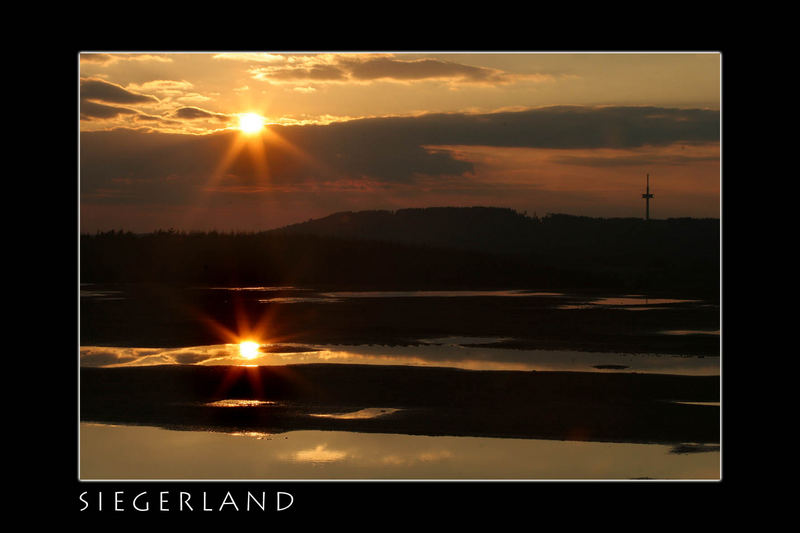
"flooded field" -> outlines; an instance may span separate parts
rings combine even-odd
[[[718,479],[720,475],[719,417],[720,329],[718,304],[695,299],[636,295],[571,294],[538,290],[440,291],[352,291],[281,287],[166,288],[146,286],[86,286],[81,287],[82,328],[77,362],[81,370],[80,477],[88,479]]]

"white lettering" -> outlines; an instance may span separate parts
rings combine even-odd
[[[231,494],[230,491],[228,491],[225,498],[220,506],[219,510],[221,511],[225,504],[232,504],[237,511],[239,510],[238,507],[233,499]],[[229,499],[232,501],[228,502],[228,500]]]
[[[250,500],[252,499],[255,503],[255,504],[259,506],[262,511],[265,511],[265,504],[266,506],[265,497],[265,492],[262,491],[261,496],[262,496],[261,501],[261,503],[258,502],[252,494],[248,491],[247,509],[249,512],[250,508]]]
[[[190,495],[189,493],[185,492],[181,492],[180,495],[181,495],[180,502],[180,509],[182,512],[184,501],[183,497],[185,494],[185,503],[187,507],[188,507],[190,511],[193,511],[193,509],[189,503]]]
[[[231,491],[227,491],[218,509],[209,507],[208,494],[204,491],[202,495],[202,511],[224,510],[228,506],[233,506],[234,510],[240,511],[239,505]],[[257,510],[266,511],[266,492],[255,492],[247,491],[246,502],[246,511]],[[130,502],[133,509],[140,512],[150,511],[150,502],[147,491],[141,491]],[[294,503],[294,498],[292,494],[285,492],[276,492],[276,510],[281,511],[289,509]],[[195,511],[191,503],[192,496],[191,492],[178,492],[178,507],[180,511]],[[113,496],[113,511],[125,511],[125,491],[114,491]],[[159,511],[170,511],[169,501],[171,492],[162,490],[159,494]],[[89,490],[79,493],[79,500],[82,505],[79,510],[84,511],[88,510],[90,505]],[[103,511],[103,491],[98,491],[97,496],[98,510]]]
[[[277,495],[277,510],[280,511],[287,509],[293,504],[293,497],[291,494],[283,492],[278,492]],[[289,497],[290,499],[288,505],[281,507],[281,495],[284,495]]]
[[[140,511],[148,511],[149,509],[149,502],[146,501],[145,507],[141,508],[137,507],[137,503],[138,498],[142,496],[148,494],[145,492],[140,492],[134,499],[132,503],[135,510]]]

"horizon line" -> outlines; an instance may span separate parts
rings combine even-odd
[[[631,216],[598,216],[580,215],[568,213],[546,213],[542,215],[528,215],[526,210],[521,211],[510,207],[486,206],[475,205],[477,206],[442,206],[412,207],[393,209],[367,209],[355,211],[351,210],[336,211],[316,218],[312,218],[279,226],[262,229],[218,229],[160,228],[144,231],[125,230],[124,227],[118,228],[110,228],[106,230],[95,229],[94,232],[79,230],[80,235],[94,235],[102,233],[125,233],[137,235],[143,235],[159,233],[188,233],[254,234],[270,232],[328,218],[332,216],[343,214],[388,213],[395,214],[400,211],[444,209],[457,209],[462,210],[479,208],[503,211],[512,211],[516,214],[529,219],[541,219],[551,217],[568,217],[601,220],[639,220],[643,222],[663,222],[673,220],[721,220],[721,217],[706,216],[702,217],[685,216],[679,217],[653,218],[647,220],[643,217]]]

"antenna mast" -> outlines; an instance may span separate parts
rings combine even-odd
[[[649,172],[647,175],[647,180],[646,193],[641,196],[646,200],[646,220],[649,220],[649,204],[650,198],[654,198],[654,195],[650,193],[649,188]]]

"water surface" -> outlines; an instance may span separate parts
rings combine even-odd
[[[274,312],[269,318],[306,320],[305,309],[333,318],[341,309],[347,313],[341,327],[352,327],[350,317],[377,316],[375,323],[389,330],[396,345],[374,344],[385,339],[366,327],[351,335],[304,338],[318,343],[264,342],[256,358],[242,358],[237,344],[204,344],[193,332],[172,340],[174,309],[157,298],[150,299],[112,287],[82,285],[80,296],[102,327],[112,327],[113,336],[89,329],[101,345],[79,346],[79,365],[86,367],[118,367],[164,365],[212,365],[265,366],[315,363],[371,365],[398,365],[486,370],[608,372],[719,376],[721,358],[667,354],[500,348],[492,343],[513,342],[528,333],[528,321],[518,320],[514,329],[505,327],[507,317],[528,317],[525,313],[547,309],[583,324],[571,309],[607,309],[616,321],[617,309],[638,311],[698,308],[699,301],[629,295],[606,297],[571,295],[558,292],[516,290],[398,291],[318,291],[288,286],[214,287],[208,316],[225,315],[234,303],[254,302],[251,312]],[[334,431],[293,431],[285,433],[179,431],[143,426],[114,426],[80,423],[80,474],[83,479],[635,479],[719,479],[719,448],[701,443],[668,445],[464,437],[440,437]],[[681,320],[663,323],[659,317],[652,329],[641,328],[650,338],[670,341],[668,350],[719,335],[713,323]],[[430,305],[458,311],[481,326],[484,309],[498,327],[475,329],[459,321],[431,327],[427,317],[414,322],[416,308]],[[392,407],[363,407],[337,412],[314,411],[313,416],[349,421],[405,415]],[[105,307],[116,310],[141,299],[144,305],[123,316],[140,321],[116,330],[117,322],[105,321]],[[210,405],[230,414],[271,404],[259,400],[225,399]],[[164,331],[154,327],[156,342],[137,345],[143,331],[153,317],[165,318]],[[197,288],[198,301],[206,305],[207,289]],[[390,314],[399,301],[407,315]],[[347,344],[320,344],[343,338]],[[165,337],[174,344],[158,348]],[[612,342],[591,346],[621,346]]]
[[[720,479],[720,453],[718,447],[697,446],[690,442],[684,447],[666,445],[461,437],[441,437],[325,431],[295,431],[277,434],[176,431],[144,426],[116,426],[82,423],[80,427],[80,479],[171,480],[225,479],[329,480],[408,479],[476,480],[531,479]]]

